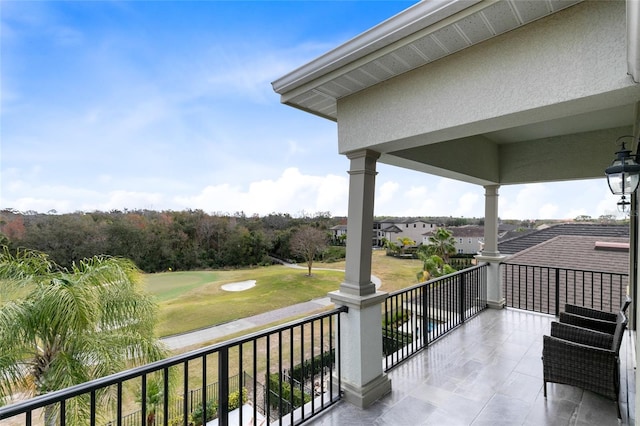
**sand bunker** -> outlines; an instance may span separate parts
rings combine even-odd
[[[247,290],[253,287],[255,287],[256,283],[256,280],[248,280],[246,281],[226,284],[221,286],[222,289],[226,291],[230,291],[234,292]]]

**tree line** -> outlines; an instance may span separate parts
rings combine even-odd
[[[272,214],[264,216],[247,216],[241,212],[231,215],[208,214],[201,210],[173,211],[160,211],[142,210],[60,214],[48,214],[32,212],[23,213],[7,209],[0,211],[0,244],[7,245],[10,249],[27,248],[45,253],[58,265],[68,268],[84,259],[97,255],[109,255],[131,259],[142,271],[149,272],[176,270],[212,269],[244,267],[272,263],[271,255],[283,259],[306,260],[291,249],[291,239],[300,227],[309,226],[326,232],[328,240],[331,235],[330,227],[345,222],[345,218],[332,217],[324,212],[296,217],[286,214]]]

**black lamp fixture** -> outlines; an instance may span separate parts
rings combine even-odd
[[[611,191],[614,195],[621,195],[621,201],[617,203],[618,209],[622,212],[626,212],[631,203],[627,201],[626,196],[635,192],[640,182],[640,165],[636,160],[638,154],[631,154],[631,150],[626,148],[624,138],[636,139],[634,136],[622,136],[616,142],[621,144],[620,150],[616,152],[616,157],[612,163],[605,171],[609,187]]]

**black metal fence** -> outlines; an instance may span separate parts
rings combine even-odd
[[[487,308],[486,296],[487,292],[487,265],[483,264],[401,290],[388,294],[383,310],[383,345],[385,349],[385,371],[389,370],[424,348],[430,343],[462,324],[469,318]]]
[[[164,410],[161,402],[156,408],[152,416],[147,415],[146,424],[141,417],[141,410],[130,412],[122,417],[121,422],[122,426],[159,426],[165,424],[163,414]],[[229,378],[229,392],[241,392],[246,383],[251,383],[252,377],[245,372],[241,375],[237,375]],[[182,418],[183,410],[182,396],[178,397],[174,397],[169,406],[168,415],[168,419],[178,419]],[[202,404],[202,389],[190,389],[188,396],[188,414],[191,414],[198,406]],[[212,383],[207,386],[205,393],[208,396],[209,400],[218,401],[218,383]],[[116,426],[117,420],[111,420],[104,426]],[[264,404],[262,406],[258,405],[260,409]]]
[[[558,315],[563,310],[566,303],[576,304],[596,309],[612,312],[619,310],[627,294],[628,274],[529,265],[507,263],[501,263],[502,271],[503,290],[507,306],[515,308],[549,314]]]
[[[132,421],[126,414],[134,412],[138,419],[136,425],[160,424],[173,426],[202,425],[217,417],[219,425],[229,425],[229,405],[239,405],[240,409],[233,413],[233,424],[299,424],[323,411],[340,399],[340,363],[325,365],[323,371],[328,380],[311,377],[309,382],[280,381],[274,386],[265,378],[277,372],[281,377],[283,372],[305,362],[313,364],[318,356],[334,352],[340,343],[340,313],[346,312],[346,308],[338,308],[331,311],[173,357],[62,390],[53,392],[0,408],[0,420],[9,419],[28,426],[41,422],[43,411],[55,417],[55,424],[65,426],[70,418],[80,413],[83,424],[123,426]],[[296,404],[294,396],[310,388],[319,379],[322,383],[317,394],[303,400],[310,400],[308,404]],[[230,397],[239,386],[238,374],[250,378],[242,384],[247,390],[247,401],[235,401],[231,404]],[[275,411],[266,407],[266,395],[276,392],[279,398]],[[174,412],[171,408],[176,400],[181,407]],[[154,400],[151,394],[157,387],[160,391]],[[106,396],[111,396],[109,404],[104,403]],[[159,386],[149,386],[153,381],[159,382]],[[284,418],[277,413],[288,412]]]

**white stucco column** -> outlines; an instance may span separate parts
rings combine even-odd
[[[483,251],[475,258],[480,262],[484,262],[488,263],[487,278],[487,303],[490,308],[501,309],[505,306],[505,301],[502,289],[499,264],[508,256],[501,255],[498,250],[497,239],[498,241],[498,209],[499,185],[485,186],[485,195],[484,244]]]
[[[386,292],[376,291],[375,285],[371,281],[371,267],[373,220],[376,165],[379,153],[368,150],[362,150],[346,155],[350,160],[350,169],[345,280],[338,291],[328,293],[335,305],[348,307],[348,311],[341,319],[341,343],[339,352],[344,398],[349,402],[361,408],[365,408],[391,390],[391,382],[383,371],[382,354],[381,304],[386,298]]]

